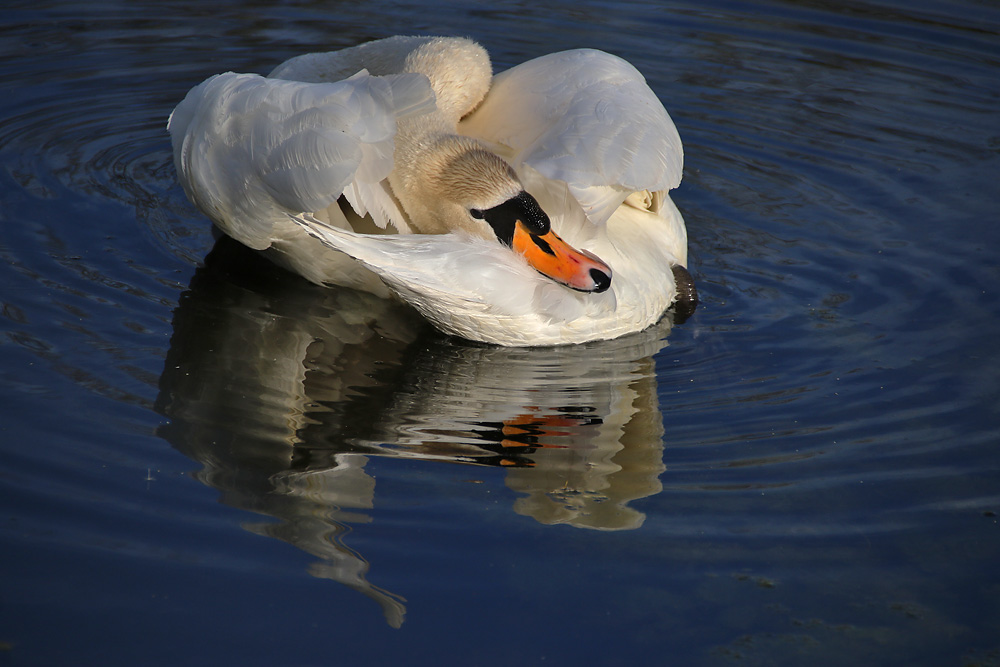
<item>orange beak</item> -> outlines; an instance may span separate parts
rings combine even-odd
[[[515,225],[513,237],[513,249],[525,257],[532,267],[544,275],[559,283],[578,291],[589,292],[603,292],[610,287],[612,273],[610,267],[594,255],[586,251],[576,249],[566,243],[552,231],[540,235],[532,234],[519,219]]]

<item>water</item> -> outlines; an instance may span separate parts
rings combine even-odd
[[[1000,169],[1000,10],[985,2],[837,3],[364,3],[64,3],[42,1],[0,10],[0,315],[0,559],[0,664],[346,664],[854,664],[1000,665],[1000,400],[997,181]],[[220,70],[265,72],[287,57],[399,33],[468,34],[487,45],[498,70],[546,52],[588,46],[620,54],[641,69],[672,115],[686,145],[685,179],[674,198],[689,223],[692,267],[704,302],[691,319],[606,343],[552,350],[501,350],[444,338],[403,307],[345,290],[321,290],[283,273],[233,243],[219,243],[175,182],[165,117],[191,86]]]

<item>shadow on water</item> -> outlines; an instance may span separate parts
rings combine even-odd
[[[519,495],[512,509],[543,524],[564,524],[596,530],[629,530],[641,526],[646,516],[628,504],[661,491],[663,432],[653,357],[665,344],[672,316],[646,332],[613,341],[561,348],[512,349],[472,344],[439,335],[407,306],[352,290],[317,288],[270,265],[265,259],[223,237],[182,297],[173,322],[174,332],[160,383],[157,409],[171,421],[158,434],[203,466],[197,478],[220,491],[224,503],[273,517],[279,522],[249,525],[247,529],[291,543],[321,560],[309,569],[314,576],[335,580],[372,598],[381,606],[390,625],[400,626],[405,610],[403,599],[368,582],[368,561],[341,540],[352,527],[372,520],[365,514],[375,503],[376,481],[364,468],[372,455],[505,468],[505,484]]]

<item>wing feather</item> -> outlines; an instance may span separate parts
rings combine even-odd
[[[285,219],[287,213],[317,212],[333,203],[350,186],[364,192],[360,197],[383,226],[400,213],[380,183],[392,170],[393,142],[398,118],[431,110],[435,99],[426,77],[415,75],[374,77],[363,71],[336,83],[307,83],[265,78],[256,75],[228,73],[214,76],[193,89],[172,114],[168,124],[180,179],[189,198],[231,236],[252,247],[262,249],[270,245],[273,223]]]
[[[564,181],[592,221],[603,223],[631,192],[669,190],[680,184],[683,161],[682,143],[673,122],[640,73],[626,61],[601,51],[583,49],[552,54],[526,62],[495,76],[485,102],[459,126],[462,133],[488,141],[510,155],[516,169],[527,164],[547,178]]]

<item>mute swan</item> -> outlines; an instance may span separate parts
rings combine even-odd
[[[687,310],[696,305],[696,292],[686,268],[687,240],[683,218],[666,193],[680,183],[683,156],[680,139],[670,118],[637,70],[617,57],[596,50],[575,50],[539,57],[494,76],[487,52],[473,41],[459,38],[393,37],[338,51],[300,56],[281,64],[266,78],[251,74],[220,73],[192,89],[173,111],[168,122],[179,179],[189,199],[229,235],[317,283],[347,285],[389,296],[386,286],[446,333],[500,345],[541,346],[613,338],[651,326],[676,299]]]

